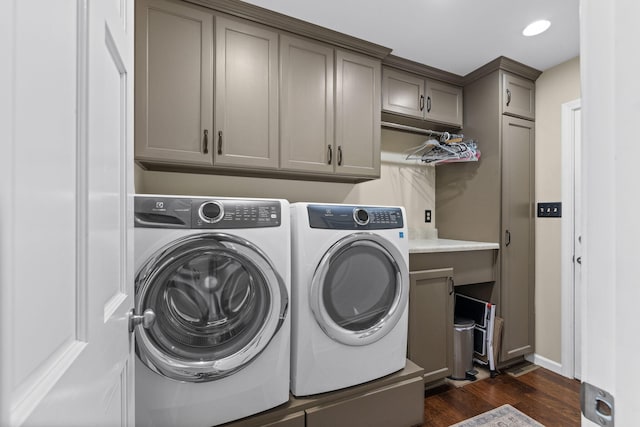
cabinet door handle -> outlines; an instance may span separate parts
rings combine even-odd
[[[332,164],[332,147],[330,143],[328,146],[328,160],[327,164],[330,165]]]
[[[429,95],[427,98],[427,112],[430,112],[431,108],[431,98]]]
[[[424,111],[425,101],[424,95],[420,95],[419,106],[420,111]]]
[[[338,166],[341,166],[342,164],[342,151],[341,146],[338,146]]]
[[[510,89],[506,89],[507,99],[506,106],[509,106],[511,101],[511,91]]]
[[[218,133],[218,149],[217,151],[218,155],[222,155],[222,143],[223,133],[224,132],[220,131]]]
[[[449,277],[449,281],[450,287],[449,295],[452,295],[454,292],[454,286],[455,286],[453,277]]]
[[[208,131],[206,128],[203,133],[204,133],[203,140],[203,154],[208,154]]]
[[[509,246],[511,242],[511,235],[509,230],[506,230],[505,233],[505,247]]]

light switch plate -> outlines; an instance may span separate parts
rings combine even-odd
[[[562,216],[562,209],[561,202],[539,202],[537,205],[537,217],[554,217],[558,218]]]

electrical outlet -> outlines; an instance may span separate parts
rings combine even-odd
[[[425,223],[430,223],[432,219],[431,210],[425,210]]]
[[[537,217],[554,217],[558,218],[562,216],[562,209],[561,202],[539,202],[537,205]]]

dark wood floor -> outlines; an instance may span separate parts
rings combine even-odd
[[[562,426],[563,427],[580,426],[580,412],[579,397],[580,383],[576,380],[568,379],[543,368],[539,368],[517,377],[502,373],[495,377],[477,381],[459,388],[447,384],[426,392],[424,404],[425,422],[424,426],[433,427],[446,427],[507,403],[548,427]]]

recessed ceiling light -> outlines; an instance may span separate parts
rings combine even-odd
[[[523,30],[522,34],[525,36],[534,36],[540,34],[545,31],[550,27],[551,23],[547,20],[538,20],[530,24]]]

